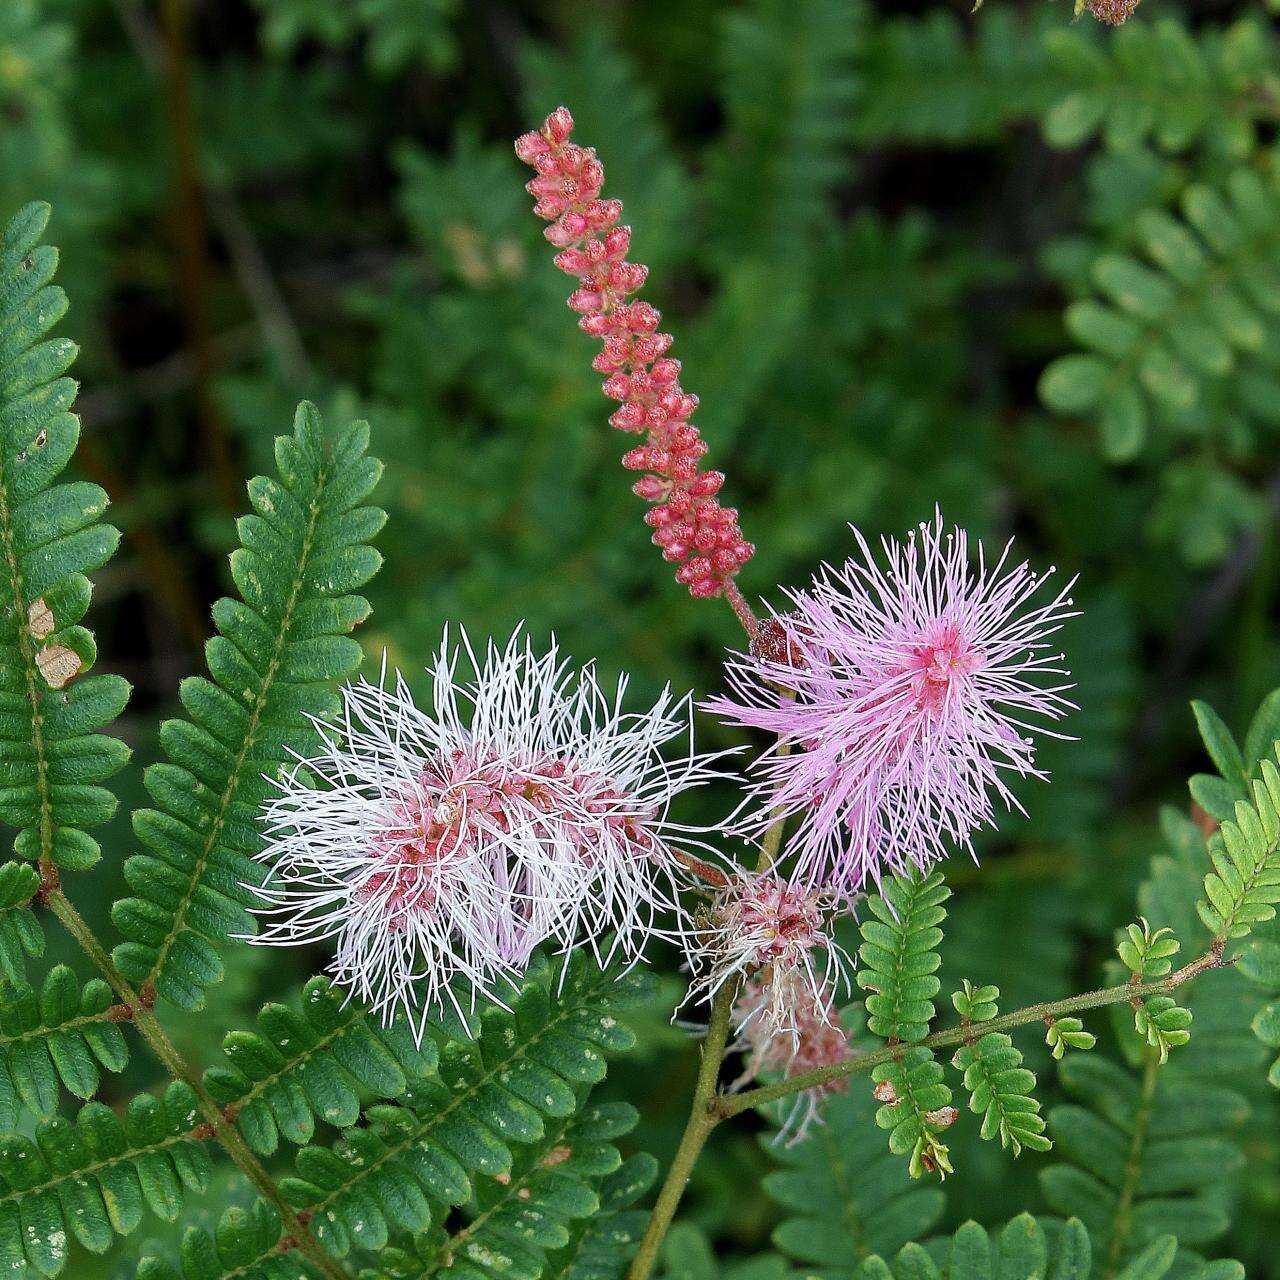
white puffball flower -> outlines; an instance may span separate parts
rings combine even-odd
[[[684,936],[688,926],[679,901],[702,830],[677,824],[668,814],[680,794],[720,776],[711,757],[698,755],[693,741],[691,701],[665,689],[647,709],[627,710],[625,676],[610,690],[602,686],[592,666],[575,671],[553,644],[540,655],[518,629],[504,646],[490,641],[479,655],[463,632],[454,644],[447,632],[431,668],[431,706],[419,708],[400,674],[343,687],[343,710],[334,722],[318,722],[325,747],[287,770],[264,812],[268,840],[258,857],[272,869],[259,894],[265,927],[252,941],[280,946],[329,941],[337,944],[331,974],[387,1020],[403,1011],[421,1036],[426,1017],[448,1004],[461,1015],[481,995],[499,1001],[541,942],[565,951],[583,939],[603,966],[618,954],[629,963],[640,959],[650,937]]]

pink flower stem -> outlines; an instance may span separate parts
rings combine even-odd
[[[722,593],[750,639],[755,640],[760,625],[759,620],[741,591],[733,579],[726,579],[722,585]]]

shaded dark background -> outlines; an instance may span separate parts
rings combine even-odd
[[[6,0],[0,10],[0,216],[31,198],[50,199],[72,311],[62,330],[81,342],[82,471],[112,492],[125,544],[98,582],[95,615],[102,666],[125,673],[137,690],[124,727],[138,761],[120,786],[131,801],[180,677],[196,668],[244,489],[305,394],[336,424],[367,416],[388,469],[378,497],[390,514],[365,651],[420,668],[447,620],[502,636],[518,621],[648,689],[713,690],[736,624],[723,604],[690,601],[651,546],[590,361],[594,345],[576,331],[509,142],[563,100],[600,154],[672,333],[715,465],[759,552],[739,580],[748,595],[768,598],[849,550],[846,524],[898,534],[940,506],[949,518],[1075,575],[1085,618],[1063,641],[1079,680],[1078,742],[1046,748],[1053,784],[1024,788],[1028,812],[984,842],[984,868],[958,867],[946,972],[1000,983],[1006,1007],[1091,985],[1158,842],[1157,803],[1185,804],[1184,776],[1202,766],[1186,701],[1205,696],[1237,727],[1275,684],[1275,382],[1238,395],[1228,374],[1209,380],[1197,408],[1172,412],[1155,389],[1143,446],[1111,461],[1090,412],[1054,414],[1037,392],[1045,367],[1076,348],[1063,308],[1092,289],[1087,271],[1102,251],[1138,251],[1139,213],[1245,164],[1271,174],[1277,60],[1266,6],[1147,1],[1117,36],[1057,3],[889,4],[824,0],[594,4],[445,0]],[[762,1247],[777,1213],[752,1185],[769,1160],[744,1131],[723,1134],[696,1177],[687,1210],[728,1253]],[[646,1024],[642,1053],[614,1081],[645,1113],[637,1142],[665,1156],[682,1122],[694,1052],[665,1021],[680,985],[672,975]],[[324,960],[239,948],[210,1013],[186,1020],[183,1045],[202,1066],[215,1059],[221,1034]],[[1037,1202],[1034,1157],[1016,1166],[967,1143],[949,1215],[998,1221]],[[1262,1148],[1229,1249],[1248,1257],[1280,1203],[1275,1153]],[[131,842],[121,823],[93,889],[70,888],[106,933],[110,883]],[[1152,33],[1170,23],[1200,52],[1204,76],[1185,75]],[[1191,101],[1203,125],[1170,138],[1159,126]],[[1105,137],[1063,127],[1101,103]],[[150,1078],[140,1054],[118,1095]],[[705,723],[703,745],[728,745],[727,730]],[[1279,235],[1257,269],[1276,270]]]

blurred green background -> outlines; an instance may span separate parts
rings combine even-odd
[[[1202,766],[1186,702],[1205,696],[1237,727],[1277,679],[1275,518],[1280,507],[1280,197],[1273,144],[1280,103],[1276,34],[1266,5],[1150,0],[1115,34],[1059,3],[901,4],[830,0],[535,3],[527,0],[6,0],[0,3],[0,217],[32,198],[50,199],[72,313],[62,330],[81,342],[82,470],[110,490],[126,542],[98,583],[95,616],[103,667],[125,673],[137,690],[123,730],[137,753],[122,788],[130,800],[180,676],[198,666],[209,604],[223,589],[243,477],[262,467],[300,396],[317,400],[332,422],[367,416],[388,471],[378,496],[390,514],[365,651],[417,670],[449,620],[502,636],[518,621],[649,690],[715,690],[736,623],[722,604],[690,601],[650,545],[603,399],[528,198],[510,140],[563,101],[600,154],[671,332],[729,501],[760,550],[739,581],[748,596],[768,599],[851,547],[845,524],[897,534],[933,511],[1075,575],[1084,616],[1063,641],[1080,682],[1074,742],[1044,749],[1054,782],[1023,789],[1029,813],[983,842],[983,868],[958,867],[946,972],[1000,983],[1006,1007],[1090,985],[1159,843],[1157,802],[1185,803],[1184,776]],[[777,1212],[754,1186],[769,1162],[747,1127],[721,1131],[685,1208],[727,1254],[763,1247]],[[681,989],[669,956],[664,1005],[647,1017],[642,1049],[610,1081],[644,1110],[637,1143],[665,1157],[682,1125],[694,1049],[667,1020]],[[324,959],[239,948],[212,1012],[186,1020],[180,1038],[199,1066],[214,1061],[220,1036]],[[1017,1164],[959,1138],[948,1220],[1000,1221],[1037,1201],[1034,1157]],[[1259,1086],[1262,1123],[1227,1251],[1280,1275],[1266,1240],[1280,1220],[1274,1100]],[[121,826],[92,887],[71,887],[102,931],[131,838]],[[114,1097],[149,1080],[141,1053]],[[704,747],[735,741],[708,721]],[[132,1251],[104,1265],[130,1275]]]

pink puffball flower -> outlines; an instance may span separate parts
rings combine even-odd
[[[745,821],[746,834],[760,834],[777,814],[801,816],[789,847],[796,855],[794,877],[848,899],[887,872],[929,866],[947,855],[949,843],[972,852],[972,833],[995,824],[996,803],[1022,810],[1007,782],[1011,776],[1046,776],[1035,767],[1031,732],[1072,709],[1061,654],[1050,650],[1049,639],[1074,614],[1069,583],[1051,597],[1042,591],[1046,580],[1023,563],[1009,568],[1011,541],[993,564],[963,529],[946,529],[938,513],[904,541],[882,539],[882,562],[854,528],[859,554],[836,570],[824,565],[809,589],[788,592],[792,608],[771,623],[781,632],[767,656],[738,655],[727,664],[731,695],[714,698],[706,705],[725,720],[777,734],[777,743],[759,760],[752,794],[758,805]]]
[[[828,897],[786,881],[770,869],[757,872],[735,872],[715,895],[705,927],[690,935],[689,963],[696,977],[690,988],[690,998],[710,999],[727,983],[751,977],[761,970],[769,970],[770,981],[759,985],[761,997],[754,1005],[751,1016],[762,1022],[755,1034],[767,1041],[787,1036],[798,1039],[797,1009],[811,1006],[835,981],[847,986],[846,956],[830,934],[832,901]],[[796,985],[808,988],[808,996],[797,1000]]]
[[[747,1054],[743,1074],[734,1084],[735,1089],[752,1082],[765,1082],[772,1078],[788,1079],[813,1070],[846,1062],[851,1056],[851,1041],[840,1021],[832,989],[826,982],[816,987],[803,980],[796,967],[766,966],[745,983],[734,1005],[735,1047]],[[802,1140],[821,1115],[821,1105],[825,1097],[848,1090],[848,1078],[838,1076],[775,1103],[780,1128],[775,1140],[789,1145]],[[776,1030],[768,1011],[782,1002],[790,1006],[790,1026],[784,1030]]]
[[[542,942],[567,951],[582,935],[603,965],[617,953],[634,963],[669,911],[680,934],[679,897],[693,831],[670,820],[667,809],[680,794],[718,775],[692,745],[690,702],[665,691],[646,709],[625,709],[626,679],[606,691],[591,667],[575,672],[553,647],[540,655],[518,633],[503,647],[492,643],[478,656],[463,634],[460,648],[446,637],[432,668],[431,708],[418,708],[401,676],[343,689],[343,712],[334,724],[319,723],[326,747],[286,772],[264,814],[268,837],[259,858],[272,866],[259,913],[268,923],[254,941],[282,945],[335,942],[334,977],[387,1019],[403,1011],[421,1034],[424,1019],[449,1004],[461,1014],[480,994],[496,1000]]]

